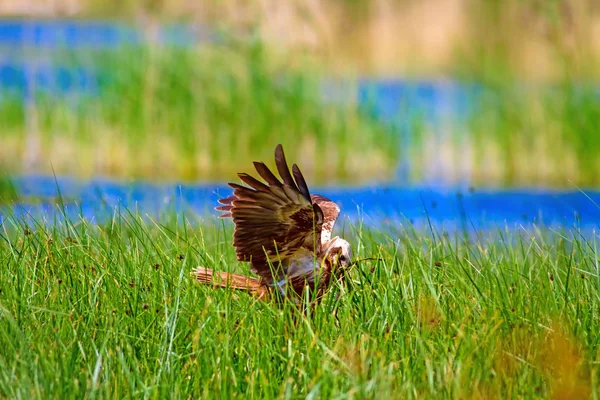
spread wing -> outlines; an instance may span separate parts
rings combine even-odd
[[[322,244],[329,242],[336,221],[340,213],[340,209],[338,205],[331,200],[321,195],[313,194],[311,197],[312,202],[318,205],[321,209],[324,215],[324,221],[322,226],[321,239]]]
[[[266,184],[245,173],[237,174],[248,187],[232,183],[228,184],[234,189],[234,195],[218,201],[223,205],[215,208],[224,212],[220,217],[232,217],[235,224],[233,244],[236,250],[238,260],[250,262],[252,271],[270,283],[282,277],[290,261],[295,255],[307,250],[320,252],[321,232],[324,221],[323,211],[311,198],[306,182],[297,165],[292,166],[293,178],[288,167],[282,146],[278,145],[275,151],[275,163],[283,182],[278,179],[263,162],[254,162],[255,168]],[[275,273],[272,268],[278,269]]]

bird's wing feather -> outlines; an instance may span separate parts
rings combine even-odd
[[[285,274],[284,270],[294,256],[307,249],[313,252],[320,252],[321,232],[324,220],[323,212],[319,206],[312,201],[305,181],[297,166],[293,166],[293,178],[288,168],[282,147],[278,145],[275,152],[276,167],[284,182],[279,181],[264,163],[254,162],[258,174],[268,183],[266,184],[247,174],[239,174],[240,179],[248,186],[244,186],[233,183],[228,184],[234,189],[234,195],[218,201],[223,205],[215,209],[225,212],[221,217],[232,217],[235,224],[233,244],[239,261],[250,262],[252,271],[260,276],[269,283]]]

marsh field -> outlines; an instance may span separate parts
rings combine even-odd
[[[508,398],[597,399],[600,393],[600,274],[597,231],[600,214],[600,92],[598,84],[600,10],[593,1],[462,2],[457,0],[289,2],[206,2],[197,7],[177,0],[153,2],[55,1],[53,7],[24,9],[15,1],[0,6],[0,258],[0,398],[329,398],[333,399]],[[335,285],[312,315],[304,316],[288,305],[281,308],[240,293],[199,285],[190,273],[197,266],[248,274],[248,266],[238,262],[232,244],[233,225],[212,210],[238,172],[252,172],[252,160],[273,165],[273,148],[282,142],[288,161],[299,164],[313,193],[324,193],[343,207],[334,232],[352,243],[355,259],[370,258],[351,267],[345,285]]]
[[[341,224],[337,229],[354,244],[357,257],[378,257],[382,261],[364,261],[352,269],[347,284],[333,289],[310,318],[300,317],[292,307],[281,309],[236,292],[201,286],[189,275],[192,267],[203,265],[227,271],[248,272],[237,264],[230,243],[231,227],[169,214],[153,222],[125,211],[100,225],[68,220],[48,226],[25,226],[12,219],[4,223],[0,253],[3,262],[0,389],[6,398],[425,398],[488,398],[525,397],[586,398],[598,392],[598,274],[596,242],[583,239],[574,231],[559,236],[549,232],[496,232],[496,239],[481,236],[473,242],[397,227],[385,233],[359,225]]]

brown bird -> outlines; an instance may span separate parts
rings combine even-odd
[[[195,268],[193,272],[199,282],[245,291],[263,300],[275,297],[279,299],[287,298],[299,304],[308,288],[313,296],[313,305],[319,302],[334,280],[343,280],[345,269],[351,265],[352,249],[347,241],[338,237],[331,238],[332,231],[341,209],[332,201],[326,197],[310,193],[304,178],[297,165],[293,165],[291,174],[285,158],[282,146],[278,145],[275,151],[275,164],[283,182],[278,179],[263,162],[254,162],[255,168],[266,184],[245,173],[238,173],[239,177],[248,187],[229,182],[234,191],[233,196],[218,200],[222,205],[215,208],[223,213],[220,218],[232,217],[235,226],[233,239],[238,261],[250,263],[251,270],[257,277],[215,271],[201,267]]]

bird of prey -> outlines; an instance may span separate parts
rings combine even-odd
[[[250,270],[259,277],[253,277],[224,272],[218,272],[202,267],[195,268],[193,273],[199,282],[220,287],[227,287],[244,291],[264,300],[272,298],[282,299],[287,298],[298,304],[308,288],[313,296],[313,305],[319,302],[334,280],[343,281],[344,271],[352,263],[352,249],[347,241],[339,237],[331,238],[332,231],[341,209],[331,200],[323,196],[310,193],[305,180],[298,166],[294,164],[290,173],[282,146],[278,145],[275,151],[275,163],[282,181],[277,178],[263,162],[254,162],[254,167],[266,184],[245,173],[239,173],[238,177],[248,186],[228,183],[234,190],[233,195],[219,200],[220,205],[215,209],[224,213],[219,218],[232,218],[235,225],[233,241],[238,261],[250,263]]]

